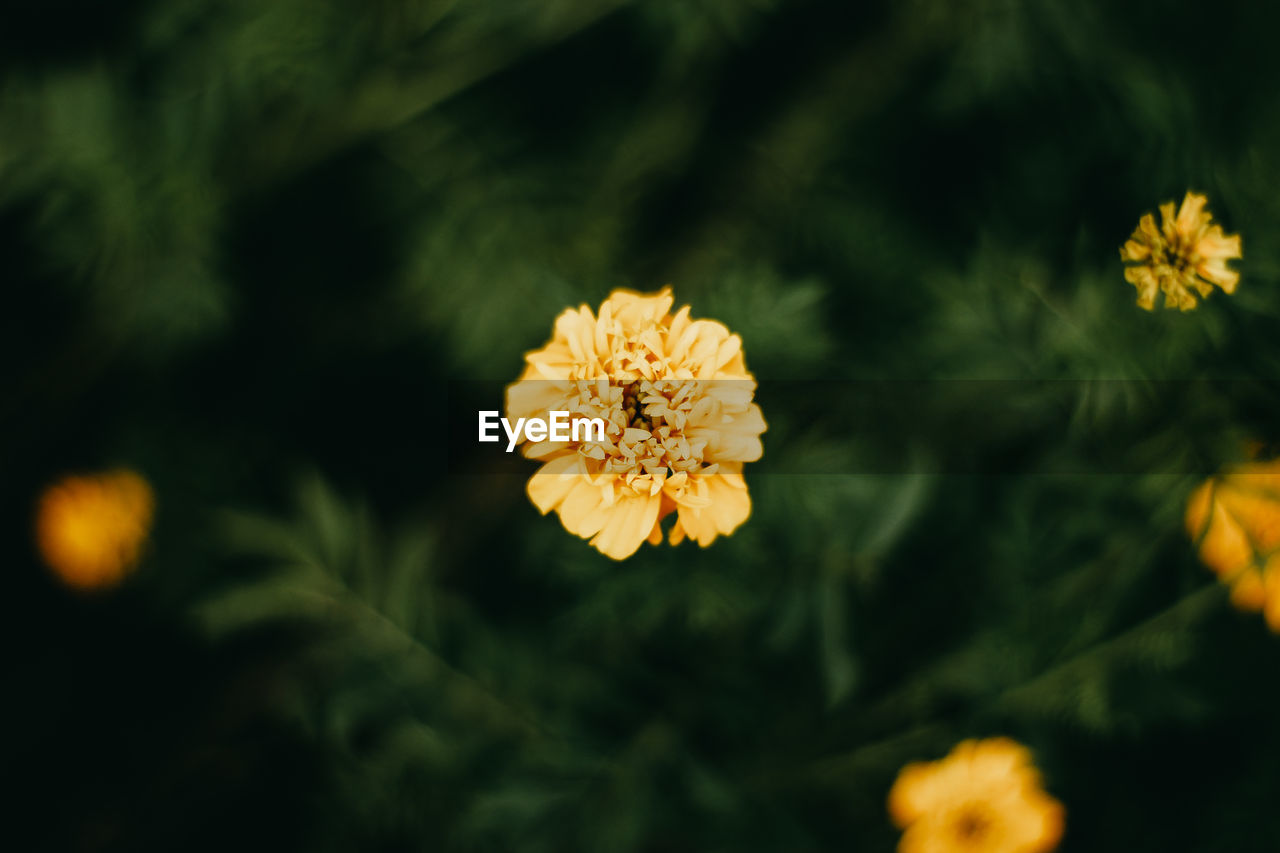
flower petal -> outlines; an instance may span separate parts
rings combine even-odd
[[[614,506],[601,530],[589,542],[602,553],[616,560],[622,560],[632,555],[649,536],[656,520],[661,502],[660,497],[644,495],[620,498]]]
[[[581,456],[571,453],[548,461],[528,480],[527,492],[531,500],[543,515],[558,507],[575,485],[587,476]]]

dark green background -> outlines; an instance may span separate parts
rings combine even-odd
[[[883,799],[903,762],[940,757],[961,737],[1007,734],[1029,744],[1068,816],[1064,850],[1265,851],[1280,846],[1279,643],[1259,616],[1235,613],[1181,531],[1184,498],[1203,473],[1242,459],[1246,439],[1275,440],[1279,422],[1280,14],[1267,4],[976,0],[854,3],[729,0],[434,2],[427,0],[50,0],[7,9],[0,25],[0,522],[4,530],[5,774],[14,784],[3,846],[26,850],[370,850],[723,853],[893,849]],[[565,307],[671,283],[678,302],[741,333],[749,368],[772,386],[930,380],[946,399],[905,436],[893,418],[799,412],[764,386],[765,459],[747,469],[755,513],[735,535],[710,547],[648,548],[616,565],[530,506],[520,476],[481,476],[452,460],[446,413],[493,406],[469,381],[510,381]],[[147,561],[121,590],[88,598],[67,593],[41,568],[30,541],[35,497],[58,475],[133,466],[155,485],[159,512]],[[1139,311],[1116,252],[1142,214],[1192,188],[1207,193],[1216,218],[1243,238],[1242,285],[1190,314]],[[909,450],[903,473],[816,475],[860,470],[890,445]],[[1126,456],[1123,472],[1078,457],[1077,436]],[[963,445],[977,462],[958,472],[945,457]]]

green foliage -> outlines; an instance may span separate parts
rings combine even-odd
[[[1028,744],[1068,814],[1066,849],[1271,850],[1280,829],[1264,796],[1274,781],[1277,642],[1258,617],[1234,612],[1181,530],[1186,495],[1206,475],[1245,456],[1245,441],[1276,442],[1279,419],[1280,125],[1276,117],[1275,10],[1235,0],[1211,12],[1144,2],[721,0],[128,2],[105,28],[87,3],[64,0],[0,33],[0,249],[13,301],[0,318],[7,390],[0,398],[10,537],[16,702],[20,706],[11,769],[28,787],[37,849],[270,849],[760,853],[892,848],[883,799],[904,762],[938,757],[960,738],[1005,733]],[[764,458],[746,469],[754,514],[740,530],[709,548],[660,546],[613,564],[529,505],[523,464],[487,475],[444,411],[499,407],[488,385],[512,380],[564,308],[596,304],[616,286],[651,291],[670,284],[679,304],[739,332],[768,425]],[[157,487],[157,529],[143,570],[117,595],[82,602],[47,582],[26,545],[32,495],[66,469],[135,465]],[[1244,238],[1241,288],[1186,313],[1138,310],[1117,253],[1141,214],[1191,189],[1206,192],[1216,219]]]

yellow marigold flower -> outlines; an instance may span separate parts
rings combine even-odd
[[[1007,738],[962,741],[941,761],[908,764],[900,772],[887,800],[891,817],[904,832],[898,847],[900,853],[1042,853],[1053,849],[1060,840],[1064,826],[1064,811],[1061,804],[1042,790],[1040,777],[1026,748]]]
[[[704,546],[737,528],[749,516],[751,504],[741,466],[762,456],[761,434],[767,427],[754,398],[755,379],[745,368],[740,338],[716,321],[691,319],[688,305],[672,316],[673,295],[668,287],[655,295],[615,290],[594,315],[587,305],[564,311],[555,322],[553,338],[541,349],[528,353],[522,376],[506,390],[508,418],[547,418],[552,411],[568,411],[573,417],[600,418],[607,423],[605,441],[526,441],[520,446],[525,456],[544,463],[528,482],[528,495],[542,514],[555,510],[568,531],[582,537],[607,556],[621,560],[633,554],[643,542],[661,543],[663,518],[676,513],[669,540],[674,546],[686,536]]]
[[[1188,501],[1185,518],[1188,533],[1197,545],[1201,560],[1231,589],[1231,600],[1238,609],[1255,612],[1262,611],[1271,630],[1280,633],[1280,460],[1245,463],[1222,475],[1209,478],[1195,490]]]
[[[1239,235],[1226,236],[1221,226],[1211,224],[1212,217],[1204,208],[1208,198],[1188,191],[1175,216],[1173,202],[1161,203],[1162,226],[1157,229],[1152,213],[1144,214],[1132,236],[1119,251],[1123,260],[1131,264],[1125,268],[1125,278],[1138,289],[1138,306],[1150,311],[1154,309],[1157,291],[1164,291],[1166,308],[1176,307],[1188,312],[1198,306],[1195,293],[1208,298],[1215,284],[1228,294],[1234,292],[1240,275],[1227,267],[1227,260],[1241,258],[1241,239]]]
[[[42,557],[58,578],[70,587],[85,590],[108,588],[117,585],[136,564],[150,528],[154,504],[152,490],[143,478],[131,471],[116,471],[96,475],[68,477],[47,488],[39,500],[36,525],[37,544]]]

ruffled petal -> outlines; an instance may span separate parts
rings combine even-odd
[[[577,483],[586,479],[587,473],[581,457],[576,454],[567,454],[545,463],[528,481],[527,492],[531,500],[539,510],[544,515],[558,507]]]
[[[632,555],[649,536],[656,520],[661,501],[658,496],[632,496],[619,499],[610,512],[601,530],[589,542],[602,553],[616,560],[622,560]]]

